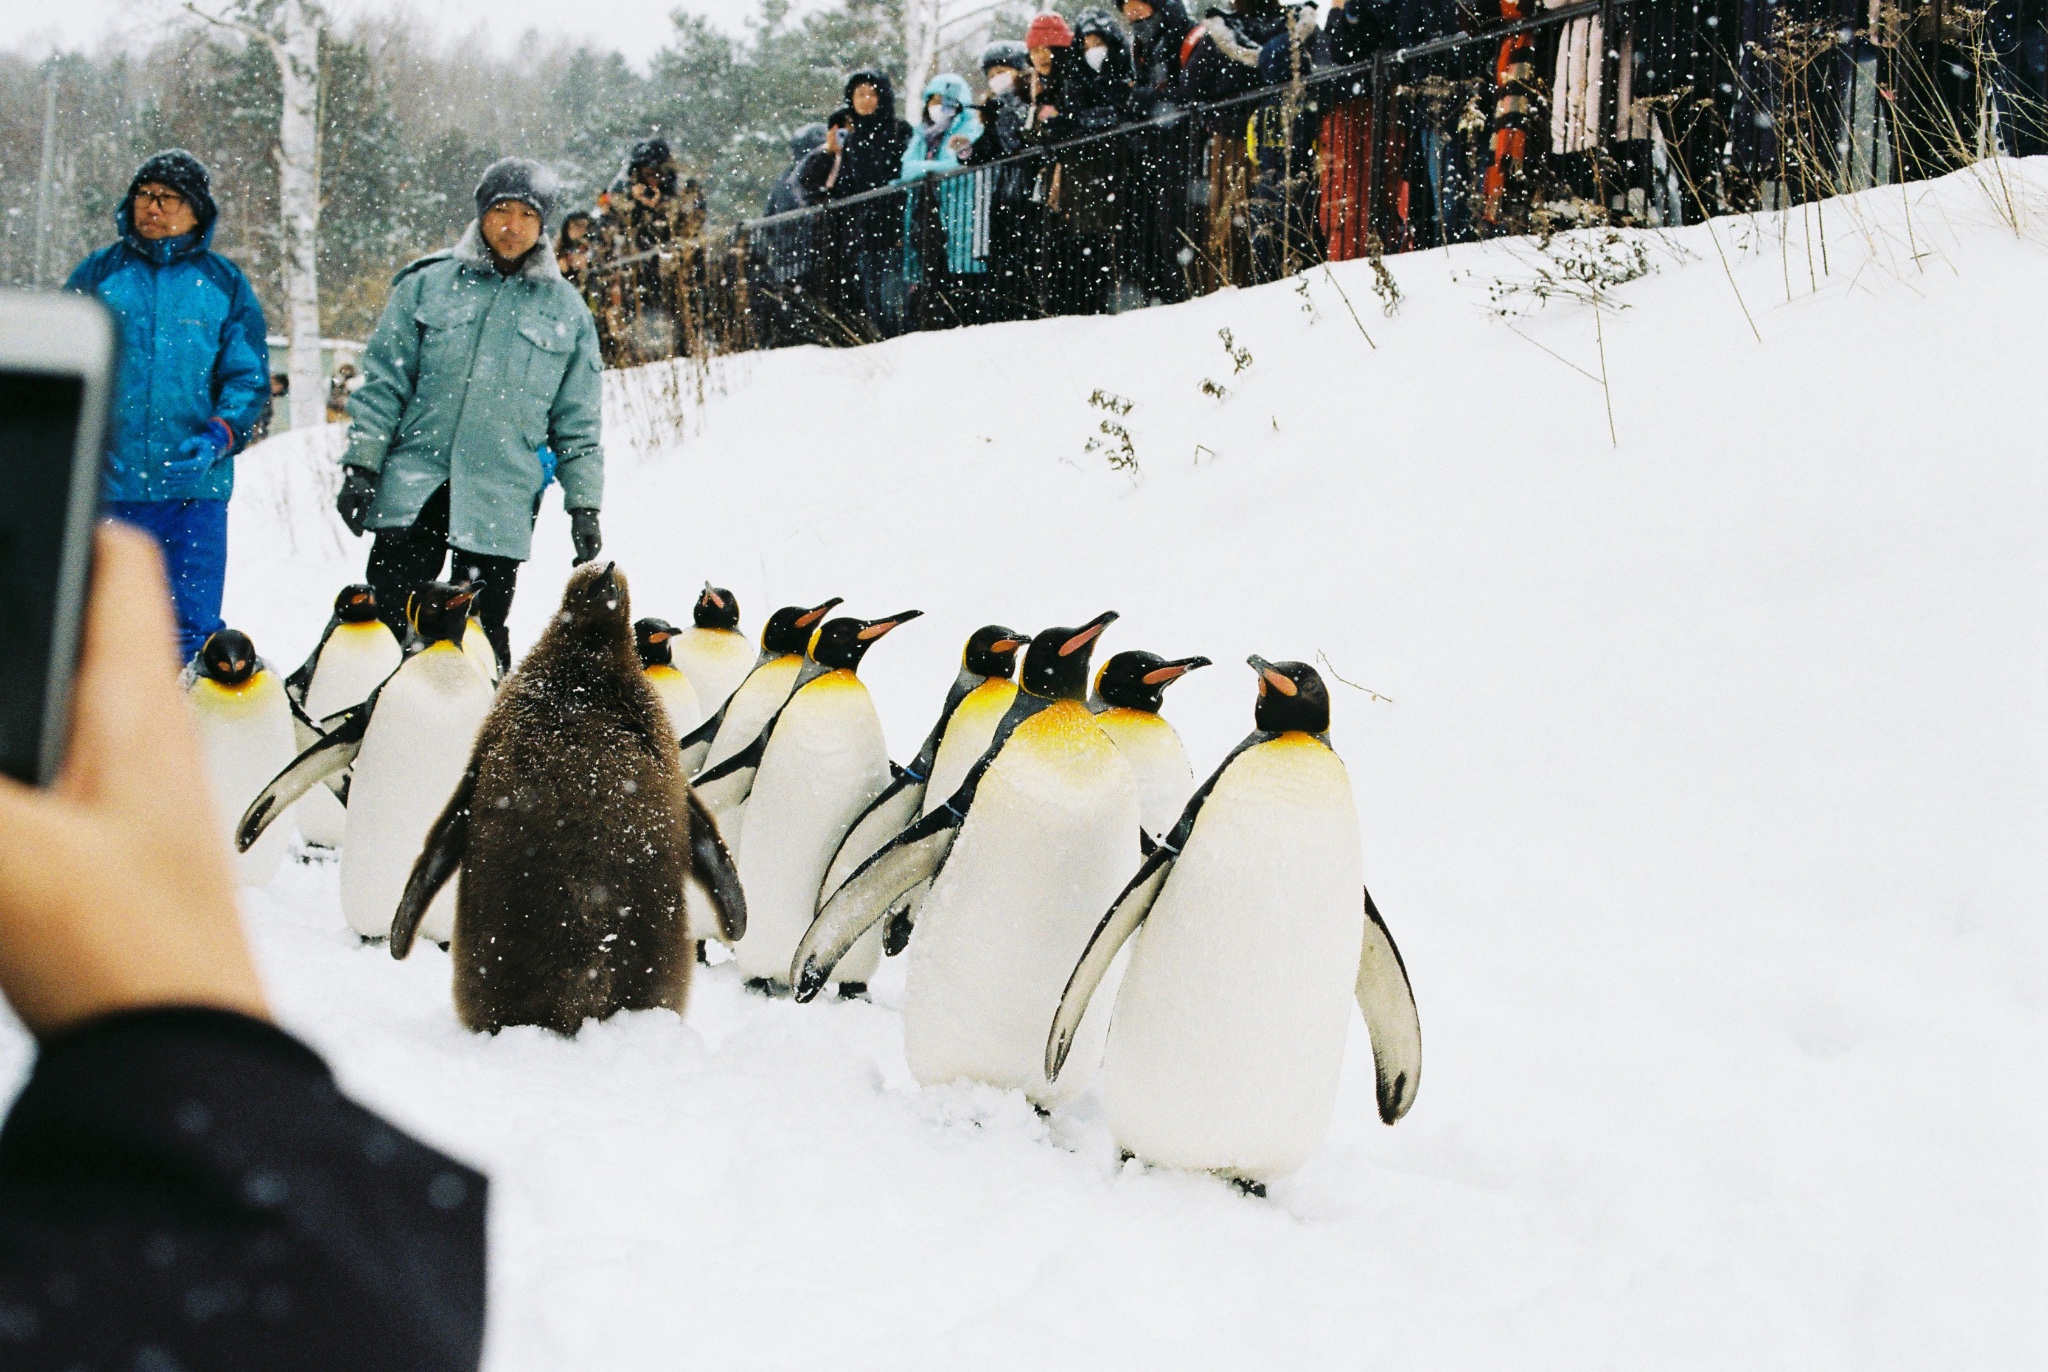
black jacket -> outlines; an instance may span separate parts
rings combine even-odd
[[[485,1177],[401,1133],[341,1094],[319,1056],[273,1026],[215,1009],[164,1009],[110,1016],[47,1041],[0,1134],[0,1364],[9,1368],[328,1369],[465,1369],[480,1358],[485,1294]]]
[[[1154,0],[1154,12],[1151,18],[1131,24],[1132,48],[1138,102],[1141,113],[1148,113],[1159,104],[1172,103],[1178,91],[1182,47],[1195,25],[1180,0]]]
[[[876,112],[868,116],[854,115],[851,128],[842,133],[843,148],[829,194],[836,199],[892,184],[900,175],[903,152],[912,134],[909,125],[897,117],[895,93],[887,74],[877,70],[862,70],[849,77],[844,90],[850,107],[853,89],[860,84],[873,84],[881,98]]]

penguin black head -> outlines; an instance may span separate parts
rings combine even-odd
[[[696,627],[710,629],[737,630],[740,614],[736,598],[730,590],[713,586],[707,582],[693,609],[693,621]]]
[[[1028,642],[1027,638],[1004,626],[988,625],[976,631],[967,642],[963,655],[963,666],[966,671],[992,679],[1010,680],[1015,673],[1017,652]]]
[[[1119,617],[1116,611],[1100,614],[1083,626],[1054,628],[1042,631],[1033,638],[1025,654],[1021,685],[1025,692],[1043,699],[1056,700],[1080,700],[1086,695],[1089,666],[1095,642],[1103,630]]]
[[[1164,688],[1190,671],[1212,664],[1206,657],[1198,656],[1169,661],[1150,652],[1135,650],[1116,654],[1106,662],[1097,678],[1095,692],[1104,705],[1156,713],[1162,706]]]
[[[476,583],[453,584],[436,581],[427,583],[412,592],[407,599],[407,620],[415,634],[425,646],[442,641],[460,647],[470,609],[478,589]]]
[[[374,590],[370,585],[359,583],[347,586],[338,594],[334,603],[334,613],[341,622],[352,624],[368,623],[378,617],[378,606]]]
[[[1320,736],[1328,731],[1330,720],[1329,699],[1325,685],[1317,671],[1307,664],[1293,661],[1274,664],[1254,654],[1246,660],[1259,675],[1259,693],[1255,710],[1256,727],[1261,731],[1271,733],[1298,731]]]
[[[901,624],[921,616],[922,611],[910,610],[877,620],[863,621],[847,617],[834,618],[824,624],[810,650],[814,661],[826,668],[854,670],[872,644]]]
[[[635,642],[642,668],[672,665],[671,641],[678,631],[671,623],[658,618],[642,618],[634,623]]]
[[[777,656],[805,653],[819,623],[829,611],[841,602],[841,598],[835,597],[811,609],[795,606],[785,607],[772,614],[762,630],[762,650]]]
[[[233,629],[223,629],[210,635],[202,645],[199,655],[203,675],[221,686],[238,686],[248,681],[257,670],[257,658],[253,643],[247,635]]]

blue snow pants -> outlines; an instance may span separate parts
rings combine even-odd
[[[104,516],[140,529],[154,537],[162,550],[176,617],[181,660],[189,662],[209,635],[224,627],[221,613],[227,552],[228,501],[193,499],[149,502],[102,502]]]

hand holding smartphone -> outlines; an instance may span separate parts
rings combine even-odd
[[[95,302],[75,295],[0,291],[0,487],[9,493],[0,504],[0,774],[46,786],[53,779],[63,756],[79,636],[88,584],[113,353],[110,316]]]

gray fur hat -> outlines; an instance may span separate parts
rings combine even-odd
[[[559,179],[543,165],[528,159],[506,156],[486,169],[475,190],[476,213],[481,216],[493,205],[508,200],[519,201],[533,208],[545,226],[550,219],[558,198],[560,187]]]
[[[1029,60],[1029,50],[1023,43],[1012,40],[997,40],[989,44],[984,50],[980,59],[980,67],[984,74],[998,66],[1009,67],[1021,73],[1027,69]]]

